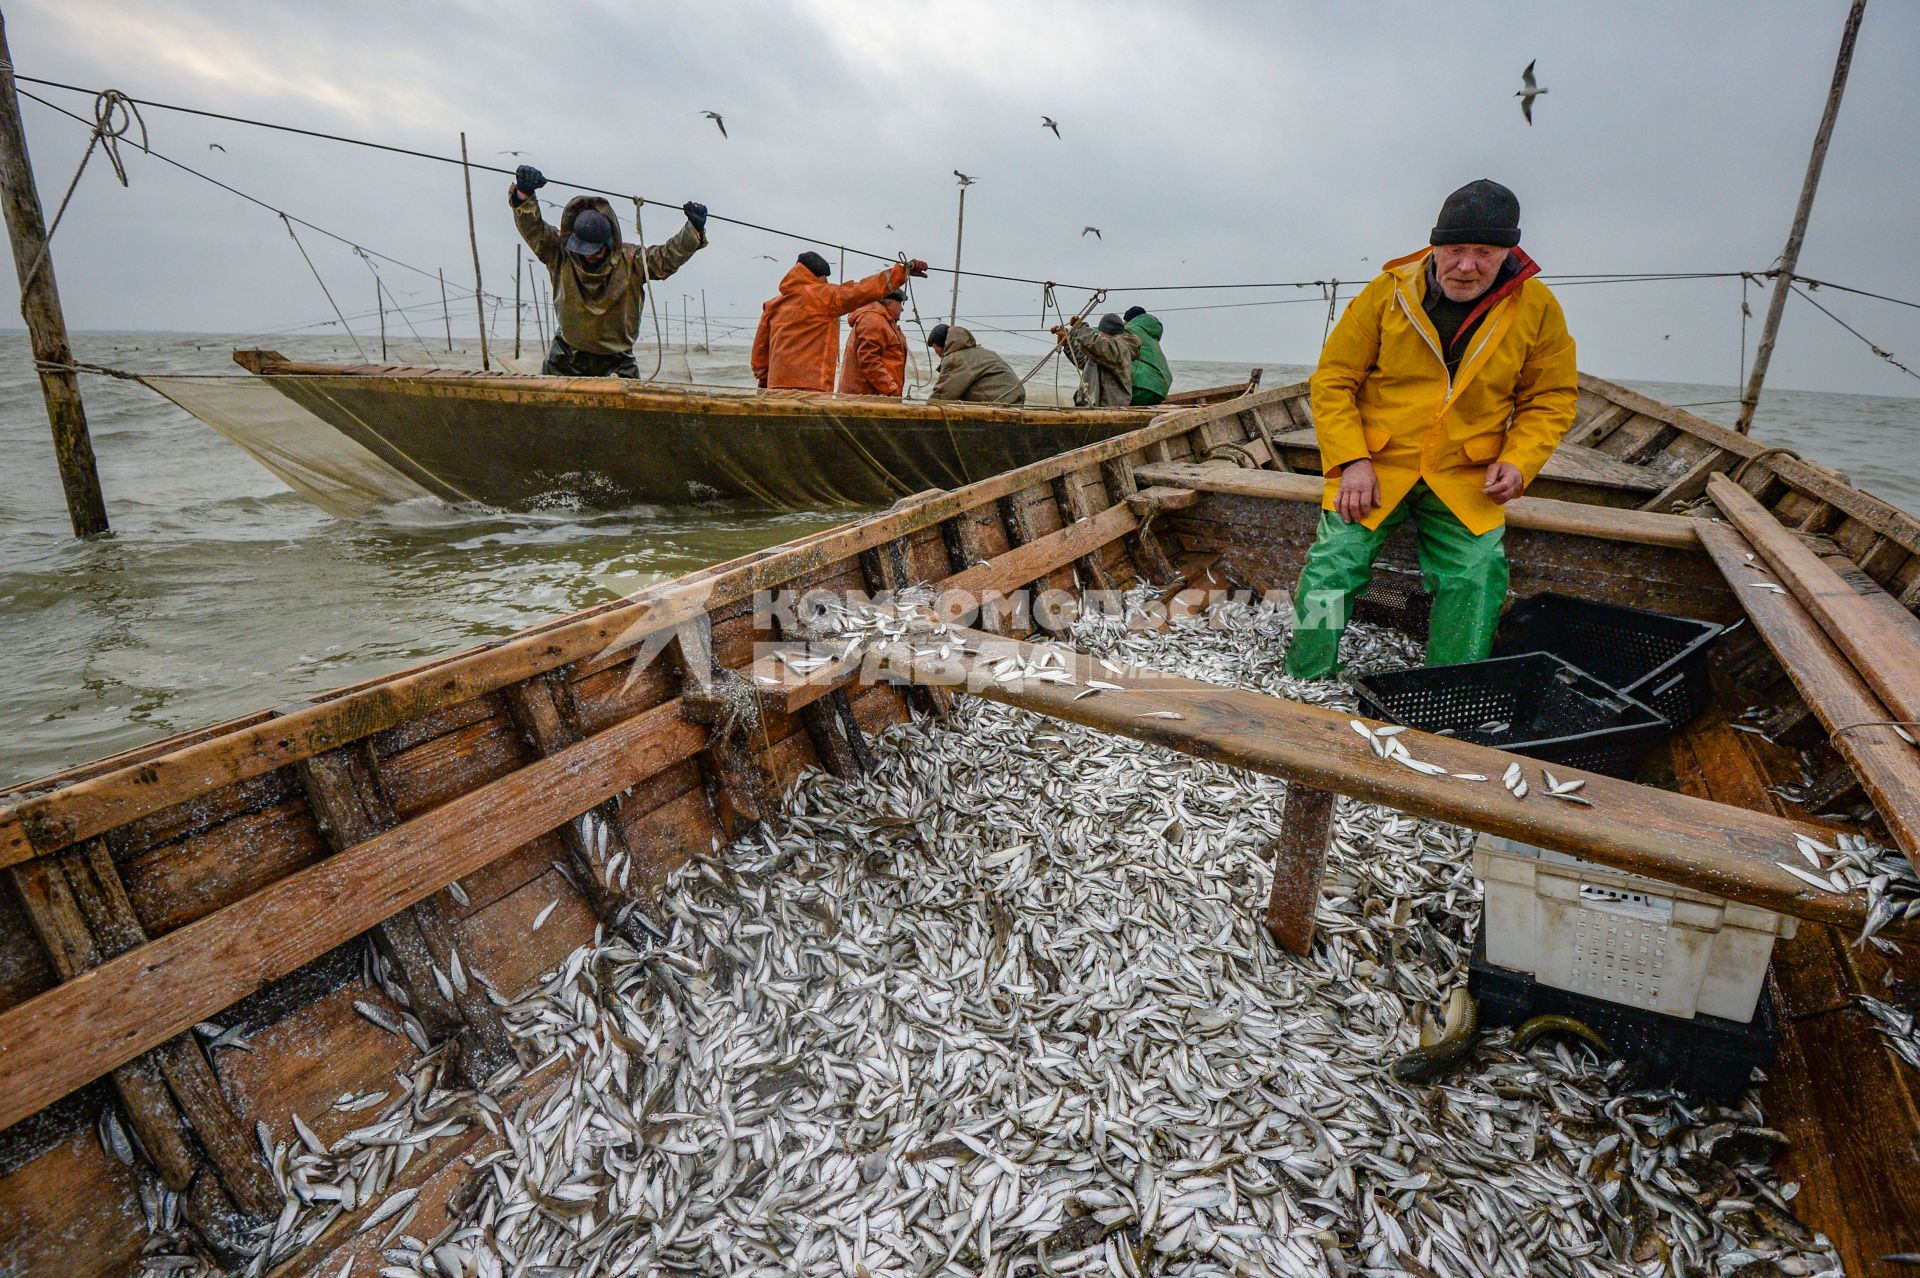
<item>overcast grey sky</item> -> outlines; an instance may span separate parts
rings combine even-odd
[[[1526,245],[1549,273],[1764,269],[1780,252],[1830,75],[1846,0],[1575,4],[969,3],[939,6],[798,0],[776,4],[247,3],[225,0],[19,0],[6,6],[11,51],[21,73],[446,153],[465,128],[475,159],[510,165],[515,149],[553,175],[665,200],[703,199],[714,211],[839,242],[952,263],[956,167],[980,177],[968,196],[966,267],[1101,286],[1318,278],[1363,282],[1380,262],[1423,245],[1441,197],[1460,182],[1491,175],[1517,190]],[[96,158],[55,243],[59,279],[72,326],[253,333],[326,317],[328,306],[277,218],[132,152],[127,191]],[[1920,4],[1871,3],[1800,269],[1805,275],[1920,299],[1920,171],[1912,129],[1920,114]],[[380,252],[471,282],[458,169],[149,109],[153,147]],[[1740,362],[1737,280],[1563,288],[1583,367],[1604,376],[1730,383]],[[1164,316],[1173,357],[1312,363],[1326,318],[1317,294],[1115,293],[1111,307],[1142,301]],[[716,223],[711,246],[660,292],[672,306],[705,288],[712,315],[751,318],[802,244]],[[1913,395],[1920,387],[1794,298],[1772,374],[1780,386]],[[1037,324],[1037,288],[965,280],[961,314],[1011,356],[1039,352],[1040,339],[987,331]],[[43,200],[56,203],[86,142],[85,128],[24,103]],[[1920,312],[1826,292],[1827,305],[1920,369]],[[509,292],[515,238],[498,176],[480,175],[474,187],[488,287]],[[308,233],[306,247],[350,313],[371,306],[373,282],[349,250]],[[1524,64],[1537,57],[1544,96],[1529,129],[1513,96]],[[387,282],[410,305],[430,297],[433,283],[388,265]],[[949,278],[938,275],[917,290],[923,316],[945,315]],[[1183,312],[1177,307],[1302,297],[1300,303]],[[663,239],[679,215],[653,208],[645,230]],[[723,112],[730,140],[698,113]]]

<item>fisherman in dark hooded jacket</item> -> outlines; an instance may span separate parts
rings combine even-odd
[[[1051,330],[1065,346],[1068,357],[1081,371],[1082,381],[1074,396],[1074,405],[1082,407],[1129,407],[1132,401],[1133,363],[1141,348],[1139,337],[1127,332],[1120,314],[1106,314],[1096,330],[1076,316],[1070,326],[1056,326]]]
[[[550,271],[557,330],[541,370],[544,375],[639,377],[632,349],[639,333],[645,282],[670,277],[706,244],[707,207],[691,201],[682,207],[687,223],[665,244],[649,248],[624,243],[611,205],[599,195],[577,196],[566,205],[557,231],[543,220],[534,192],[547,181],[537,168],[521,165],[508,192],[516,225],[533,254]]]
[[[958,324],[939,323],[928,334],[928,346],[940,360],[937,376],[929,396],[931,401],[957,401],[1024,406],[1026,399],[1024,387],[1004,359],[996,353],[978,345],[971,331]]]

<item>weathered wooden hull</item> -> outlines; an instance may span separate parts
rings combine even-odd
[[[1318,475],[1289,472],[1287,432],[1311,424],[1297,385],[1195,410],[690,576],[492,644],[0,792],[0,1008],[0,1258],[17,1275],[94,1275],[125,1271],[145,1237],[134,1172],[104,1151],[93,1126],[103,1109],[119,1113],[202,1229],[262,1205],[255,1121],[283,1140],[297,1112],[331,1140],[357,1120],[328,1108],[339,1095],[381,1087],[414,1053],[353,1009],[384,997],[363,980],[354,940],[371,932],[404,975],[416,1013],[470,1070],[497,1056],[501,1030],[487,1000],[443,998],[426,973],[453,951],[511,996],[582,944],[632,896],[650,900],[676,869],[752,823],[808,767],[857,772],[862,734],[941,707],[954,692],[827,676],[762,692],[752,734],[720,726],[719,670],[757,681],[766,645],[795,639],[752,607],[756,591],[887,589],[918,581],[966,592],[1193,585],[1288,590],[1317,512]],[[1302,794],[1343,792],[1492,830],[1512,830],[1629,868],[1709,877],[1724,892],[1810,918],[1774,967],[1787,1044],[1765,1096],[1770,1116],[1793,1136],[1803,1215],[1838,1241],[1852,1273],[1874,1273],[1878,1254],[1911,1244],[1920,1195],[1908,1171],[1920,1150],[1920,1090],[1849,1001],[1920,977],[1913,962],[1848,945],[1858,905],[1808,890],[1773,864],[1808,825],[1769,785],[1798,778],[1802,763],[1872,772],[1874,757],[1834,754],[1806,666],[1757,638],[1759,594],[1734,586],[1702,521],[1672,514],[1722,472],[1858,576],[1854,589],[1906,620],[1920,597],[1920,525],[1820,469],[1591,379],[1574,436],[1621,466],[1645,468],[1639,511],[1598,508],[1625,490],[1605,463],[1568,466],[1560,481],[1572,502],[1528,497],[1510,508],[1514,584],[1723,620],[1757,618],[1721,645],[1718,706],[1676,738],[1648,774],[1660,790],[1594,777],[1595,810],[1556,813],[1542,834],[1511,808],[1467,809],[1444,785],[1360,751],[1343,718],[1249,694],[1185,689],[1178,721],[1150,716],[1164,692],[1127,687],[1086,700],[1050,684],[980,694],[1287,778]],[[489,1136],[478,1127],[408,1168],[424,1209],[411,1233],[431,1235]],[[334,1272],[349,1254],[379,1265],[352,1215],[289,1268]],[[1274,854],[1301,898],[1274,908],[1311,929],[1311,845]],[[250,1050],[207,1055],[190,1028],[206,1019],[251,1031]],[[1776,743],[1733,728],[1729,718],[1755,702],[1773,707]],[[615,847],[587,846],[575,819],[590,812],[607,820]],[[605,881],[605,855],[628,853],[636,870],[624,893]],[[1900,794],[1872,792],[1897,837]],[[1493,753],[1444,743],[1464,771]],[[1393,543],[1386,567],[1410,565],[1409,544]],[[535,1077],[503,1102],[539,1094]]]
[[[959,486],[1136,428],[1151,416],[1147,411],[913,403],[878,398],[652,385],[605,378],[569,379],[442,370],[301,364],[243,351],[242,362],[313,421],[312,431],[333,430],[427,497],[506,510],[600,510],[735,499],[776,509],[873,508],[915,493]],[[183,379],[155,379],[156,387],[194,412],[199,405]]]

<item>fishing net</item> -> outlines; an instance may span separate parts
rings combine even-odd
[[[234,443],[308,501],[336,516],[364,519],[387,507],[429,496],[427,491],[372,453],[260,379],[234,376],[153,376],[141,381]]]

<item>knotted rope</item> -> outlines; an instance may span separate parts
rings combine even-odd
[[[107,89],[96,95],[93,111],[94,119],[89,143],[59,205],[52,223],[48,228],[39,253],[20,286],[23,295],[32,284],[45,263],[53,240],[79,182],[96,148],[102,149],[123,189],[130,184],[118,148],[119,142],[137,126],[139,131],[138,147],[145,152],[149,148],[146,127],[135,103],[119,90]]]

